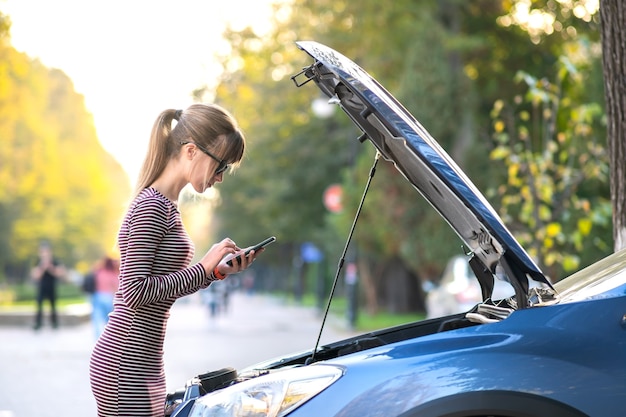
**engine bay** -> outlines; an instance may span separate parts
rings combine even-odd
[[[414,322],[366,333],[319,347],[313,356],[313,350],[298,353],[291,356],[270,360],[238,371],[232,367],[228,367],[213,371],[202,373],[188,380],[185,386],[167,394],[165,413],[165,417],[186,417],[197,398],[242,382],[275,372],[291,368],[306,366],[314,362],[328,360],[406,340],[414,339],[437,333],[497,322],[505,319],[517,309],[515,297],[493,302],[489,300],[478,304],[468,312]],[[538,287],[529,289],[528,308],[558,303],[558,297],[553,290]]]

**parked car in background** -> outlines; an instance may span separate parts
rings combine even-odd
[[[466,258],[462,256],[455,256],[448,262],[440,280],[438,283],[430,285],[426,297],[427,318],[440,317],[468,311],[477,304],[483,301],[481,287],[469,265]],[[494,288],[491,296],[492,300],[502,300],[514,296],[514,288],[507,282],[499,279],[495,273]]]
[[[293,78],[298,88],[312,81],[332,102],[337,104],[364,133],[360,142],[374,146],[381,158],[392,164],[447,221],[470,253],[464,258],[480,288],[480,299],[465,306],[466,311],[370,332],[236,370],[228,367],[191,377],[187,385],[169,396],[165,414],[178,417],[188,416],[355,417],[381,416],[388,417],[580,417],[584,416],[623,417],[626,413],[626,251],[618,252],[553,285],[508,230],[485,198],[422,125],[375,80],[349,58],[321,44],[310,41],[296,43],[312,62]],[[511,286],[511,295],[501,300],[493,299],[499,279]],[[459,274],[461,282],[470,275],[467,269]],[[459,264],[455,260],[451,268],[457,270]]]

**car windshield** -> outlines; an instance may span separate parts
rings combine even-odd
[[[591,298],[601,293],[615,289],[620,287],[626,287],[626,250],[622,250],[576,273],[571,276],[556,283],[554,286],[559,295],[561,302],[566,302],[579,301]]]

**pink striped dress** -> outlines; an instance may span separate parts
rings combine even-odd
[[[121,258],[119,288],[114,298],[114,309],[104,331],[95,346],[91,357],[90,372],[91,387],[97,403],[98,417],[119,416],[163,416],[166,389],[163,360],[163,345],[170,308],[176,299],[207,287],[214,278],[206,275],[200,263],[189,266],[194,251],[193,244],[183,226],[179,211],[173,203],[153,188],[145,188],[131,204],[122,224],[118,237]]]

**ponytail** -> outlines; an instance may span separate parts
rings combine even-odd
[[[169,140],[172,130],[172,122],[180,117],[180,111],[172,109],[167,109],[159,115],[153,126],[149,142],[148,150],[139,175],[133,198],[137,196],[142,190],[154,182],[164,170],[168,162],[172,155],[178,152],[180,146]]]

